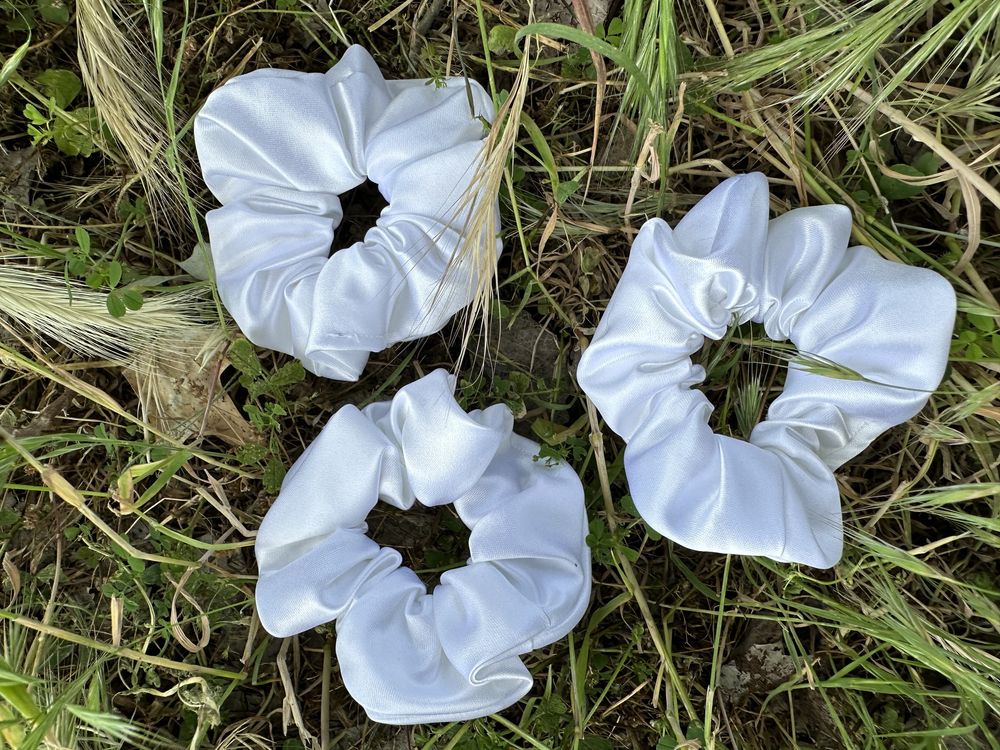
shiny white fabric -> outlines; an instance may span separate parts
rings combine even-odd
[[[424,80],[385,81],[370,54],[354,45],[327,74],[266,69],[239,76],[211,94],[194,121],[195,139],[205,181],[222,206],[206,215],[219,295],[246,336],[258,345],[295,355],[313,373],[339,380],[357,380],[371,352],[438,331],[451,316],[469,302],[476,287],[476,253],[458,253],[472,205],[464,196],[473,186],[485,125],[495,114],[489,97],[476,81],[450,77],[440,88]],[[344,217],[338,195],[363,183],[367,178],[376,183],[389,204],[364,240],[330,255],[334,231]],[[497,211],[496,196],[478,195],[477,201]]]
[[[843,540],[839,492],[832,471],[862,451],[882,432],[915,416],[944,376],[956,306],[954,292],[945,279],[932,271],[887,261],[867,247],[848,247],[852,216],[845,206],[799,208],[768,222],[768,183],[760,173],[727,179],[703,199],[672,229],[661,219],[648,220],[635,239],[627,266],[578,369],[578,381],[613,430],[626,440],[625,471],[636,508],[653,528],[683,545],[697,550],[756,555],[828,568],[841,558]],[[748,442],[713,433],[707,423],[713,407],[704,394],[691,388],[706,376],[690,359],[706,338],[721,339],[733,320],[762,322],[770,339],[791,341],[802,351],[845,366],[874,382],[830,378],[789,366],[784,392],[770,405],[767,419],[755,427]]]
[[[589,603],[590,565],[582,485],[571,466],[534,459],[540,446],[512,433],[512,414],[504,404],[465,414],[453,397],[454,379],[441,369],[401,389],[391,402],[374,403],[362,410],[347,405],[337,412],[289,471],[277,500],[264,518],[255,543],[258,563],[257,609],[265,630],[282,638],[337,619],[336,652],[345,686],[373,720],[393,724],[464,720],[484,716],[513,704],[530,689],[533,680],[518,655],[557,641],[575,626]],[[412,570],[400,567],[401,555],[366,538],[365,518],[378,500],[406,510],[417,500],[429,507],[451,503],[471,532],[469,564],[443,573],[432,595]]]

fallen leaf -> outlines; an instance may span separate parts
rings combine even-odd
[[[138,395],[147,421],[151,427],[184,443],[193,436],[214,436],[233,446],[239,446],[258,441],[259,437],[239,409],[221,386],[220,376],[230,364],[223,354],[226,340],[216,329],[208,329],[172,346],[157,346],[154,351],[138,355],[125,370],[125,376]]]

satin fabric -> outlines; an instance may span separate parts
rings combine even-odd
[[[887,261],[865,246],[849,247],[851,216],[846,206],[801,207],[768,222],[768,187],[764,175],[750,174],[727,179],[696,205],[673,229],[661,219],[648,220],[635,239],[627,266],[578,368],[578,381],[612,429],[626,441],[625,470],[635,507],[654,529],[685,546],[696,550],[764,556],[780,561],[830,568],[841,558],[843,543],[840,497],[833,470],[861,452],[882,432],[913,417],[925,404],[944,374],[956,309],[955,293],[945,279],[932,271]],[[732,322],[761,322],[771,340],[791,340],[800,350],[853,369],[872,382],[831,378],[790,365],[784,389],[746,441],[712,433],[707,421],[714,407],[694,386],[705,378],[705,371],[690,360],[706,338],[721,339]]]
[[[357,380],[371,352],[439,331],[451,316],[470,301],[477,285],[475,252],[463,251],[463,231],[473,207],[466,193],[486,210],[498,211],[496,196],[473,193],[486,122],[495,114],[489,97],[476,81],[449,77],[440,88],[425,80],[386,81],[371,56],[360,46],[351,46],[337,64],[324,74],[265,69],[237,77],[212,93],[194,121],[195,140],[206,184],[223,206],[206,214],[219,295],[238,325],[254,344],[294,355],[313,373],[338,380]],[[334,232],[344,216],[338,196],[367,180],[374,181],[389,204],[362,241],[330,255]]]
[[[291,636],[328,621],[337,620],[336,652],[344,685],[374,721],[395,724],[466,720],[494,713],[514,703],[530,689],[533,678],[517,656],[554,642],[570,631],[584,614],[590,595],[590,554],[585,542],[587,526],[581,481],[569,465],[536,460],[539,445],[512,433],[512,414],[504,404],[466,414],[453,398],[454,378],[439,369],[400,390],[391,402],[375,403],[361,410],[347,405],[337,412],[289,471],[277,500],[264,518],[255,543],[260,576],[256,591],[259,617],[266,630],[279,637]],[[412,570],[400,567],[401,555],[367,538],[365,518],[379,499],[405,511],[417,500],[429,507],[451,503],[470,531],[468,565],[443,573],[432,595]]]

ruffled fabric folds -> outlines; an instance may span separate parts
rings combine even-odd
[[[533,679],[518,656],[558,640],[575,626],[589,603],[591,559],[585,541],[587,527],[581,482],[569,465],[536,460],[539,445],[512,433],[512,414],[504,404],[466,414],[453,398],[454,378],[438,370],[402,388],[390,402],[375,403],[362,410],[347,405],[337,412],[290,470],[277,500],[264,518],[255,543],[258,562],[257,608],[264,628],[276,636],[290,636],[331,620],[337,620],[336,652],[345,686],[373,720],[393,724],[464,720],[487,715],[513,704],[529,690]],[[367,538],[365,518],[379,499],[405,511],[417,500],[429,507],[451,503],[470,532],[468,565],[444,572],[432,594],[411,570],[400,567],[401,555]]]
[[[494,116],[491,99],[476,81],[450,77],[439,87],[425,80],[386,81],[371,56],[360,46],[351,46],[337,64],[324,74],[265,69],[239,76],[212,93],[194,121],[195,139],[205,181],[223,207],[206,214],[219,296],[245,334],[255,344],[294,355],[313,373],[340,380],[357,380],[371,352],[435,332],[470,301],[476,287],[476,253],[459,253],[471,206],[465,194],[473,188],[484,135],[484,123]],[[338,195],[360,185],[367,179],[374,181],[389,204],[362,241],[331,254],[334,231],[344,217]],[[498,211],[496,197],[479,195],[480,210]]]
[[[776,560],[828,567],[840,560],[843,538],[839,491],[832,471],[861,452],[882,432],[915,416],[944,376],[956,308],[955,294],[945,278],[929,270],[887,261],[865,246],[849,247],[852,219],[846,206],[798,208],[768,222],[768,188],[764,175],[750,174],[727,179],[703,199],[673,229],[659,218],[648,221],[637,235],[625,270],[579,367],[577,379],[611,428],[626,441],[625,469],[635,506],[653,528],[683,545],[697,550],[767,556]],[[792,341],[800,351],[851,369],[865,379],[839,379],[789,366],[785,386],[747,442],[713,433],[707,422],[714,406],[694,387],[704,379],[705,371],[690,360],[706,338],[721,339],[733,321],[762,323],[769,338]]]

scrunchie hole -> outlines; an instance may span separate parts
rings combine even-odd
[[[402,557],[402,566],[412,569],[429,590],[433,591],[445,571],[463,566],[469,561],[469,530],[462,522],[451,506],[428,507],[417,501],[410,510],[402,511],[380,501],[368,516],[369,536],[382,547],[390,547],[399,551]]]
[[[364,183],[344,193],[340,197],[344,218],[335,229],[329,252],[330,256],[342,249],[363,241],[368,230],[374,225],[382,212],[389,204],[381,193],[377,184],[366,179]]]
[[[714,407],[709,423],[714,431],[747,442],[755,426],[766,420],[767,411],[772,402],[780,396],[784,388],[789,361],[794,361],[799,352],[792,342],[776,342],[768,337],[762,324],[748,322],[731,324],[722,340],[705,339],[703,346],[691,355],[692,364],[702,366],[706,372],[705,382],[700,387]]]

